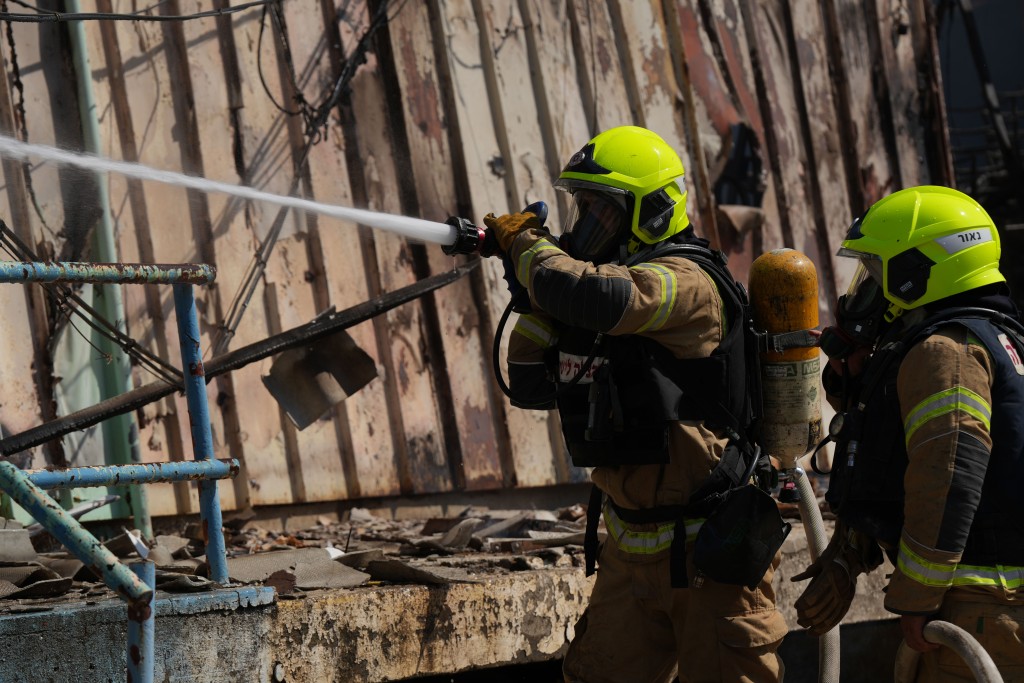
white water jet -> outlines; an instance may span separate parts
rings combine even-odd
[[[142,180],[154,181],[206,192],[217,192],[253,201],[267,203],[340,219],[395,233],[414,240],[443,245],[453,245],[456,236],[455,228],[447,224],[422,219],[327,204],[296,197],[279,195],[244,186],[235,185],[170,171],[155,169],[142,164],[113,160],[93,155],[71,152],[48,146],[23,142],[16,139],[0,135],[0,156],[22,160],[32,158],[104,173],[114,173]]]

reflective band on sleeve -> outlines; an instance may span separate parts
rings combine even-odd
[[[555,340],[554,329],[543,320],[537,317],[530,315],[521,315],[518,320],[513,331],[531,340],[543,348],[549,348],[554,344]]]
[[[911,410],[904,424],[906,443],[909,444],[912,435],[922,426],[930,420],[956,411],[960,411],[975,417],[983,423],[986,428],[990,426],[991,408],[979,395],[961,386],[956,386],[950,389],[933,394],[921,402]]]
[[[668,317],[674,306],[677,294],[677,279],[674,272],[660,265],[647,263],[631,267],[631,270],[650,270],[659,276],[661,284],[661,294],[659,306],[649,320],[636,331],[638,332],[660,329],[667,321]]]
[[[669,548],[675,535],[676,522],[667,522],[659,523],[654,531],[637,531],[629,529],[610,505],[605,505],[603,512],[605,524],[611,537],[623,552],[646,555],[656,554]],[[695,540],[697,533],[704,523],[705,518],[685,518],[687,544]]]
[[[531,265],[534,258],[539,252],[546,250],[556,250],[561,251],[557,246],[544,240],[537,242],[520,255],[517,267],[517,279],[522,283],[529,283],[529,274]]]
[[[897,565],[901,572],[909,578],[925,586],[948,588],[954,586],[997,586],[1009,590],[1014,590],[1024,587],[1024,567],[1003,565],[990,566],[960,565],[946,565],[929,562],[909,548],[905,541],[901,538],[898,555]]]

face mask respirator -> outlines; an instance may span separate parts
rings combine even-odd
[[[836,325],[823,329],[819,345],[830,359],[844,359],[859,348],[871,348],[879,336],[889,304],[884,296],[881,284],[881,264],[876,260],[863,259],[859,266],[847,293],[839,298]]]

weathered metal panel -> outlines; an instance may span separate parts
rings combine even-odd
[[[812,190],[808,185],[809,163],[801,122],[800,84],[794,81],[794,65],[790,42],[791,35],[787,9],[780,0],[765,0],[754,4],[745,21],[754,21],[753,36],[760,59],[754,66],[763,80],[765,92],[770,93],[763,113],[767,146],[765,150],[767,165],[774,177],[784,245],[801,251],[817,264],[821,262],[821,251],[817,241],[815,218],[812,211]],[[827,307],[828,292],[819,278],[819,300]]]
[[[268,281],[274,283],[278,293],[276,297],[268,296],[268,312],[271,297],[276,300],[276,324],[285,330],[307,322],[330,305],[329,287],[325,277],[322,234],[326,226],[319,216],[307,213],[295,217],[296,235],[280,241],[268,272]],[[292,111],[298,111],[298,103],[308,101],[311,106],[319,103],[326,84],[332,82],[330,55],[323,17],[314,3],[289,3],[280,7],[284,25],[281,32],[274,32],[276,50],[264,64],[264,68],[274,68],[283,75],[280,99]],[[346,467],[341,455],[336,411],[332,411],[300,432],[286,417],[282,419],[289,473],[296,498],[305,501],[334,500],[348,496]],[[289,172],[279,174],[274,192],[285,193],[293,182],[295,168],[309,142],[306,116],[289,115],[286,120],[289,143]],[[300,193],[311,198],[310,171],[304,168],[298,171],[301,177]]]
[[[552,179],[556,178],[570,157],[594,135],[587,123],[586,102],[578,78],[580,65],[575,52],[572,31],[567,31],[566,26],[572,19],[569,4],[561,0],[520,0],[520,10],[526,20],[525,30],[535,93],[537,99],[544,144],[548,152],[549,173]],[[567,206],[567,194],[557,192],[548,202],[551,207],[550,219],[554,227],[560,225]]]
[[[594,134],[614,126],[629,124],[640,124],[634,118],[624,76],[618,45],[624,38],[613,24],[607,3],[587,0],[568,0],[571,20],[570,27],[580,68],[579,79],[590,130]]]
[[[683,52],[690,76],[690,83],[698,121],[700,143],[709,168],[710,183],[713,187],[726,161],[729,150],[730,125],[742,122],[749,125],[756,135],[765,170],[765,189],[761,208],[765,215],[764,223],[760,228],[741,233],[726,221],[719,221],[717,225],[720,248],[729,255],[731,270],[738,279],[745,282],[752,262],[763,250],[782,246],[781,225],[775,199],[774,180],[767,170],[765,132],[756,90],[746,28],[738,3],[733,0],[714,2],[681,0],[675,3]]]
[[[99,42],[90,44],[90,58],[95,66],[93,84],[98,110],[105,112],[107,157],[131,162],[139,160],[138,145],[129,96],[129,87],[117,23],[98,24],[97,31],[87,32],[87,36]],[[109,180],[110,206],[121,259],[145,263],[154,263],[159,260],[154,252],[146,190],[142,181],[112,174]],[[170,311],[170,289],[162,287],[124,287],[122,291],[127,333],[135,338],[145,350],[173,363],[174,355],[167,342],[175,336],[167,331],[168,319],[172,330],[175,322]],[[174,398],[170,397],[145,407],[138,412],[140,453],[143,461],[178,460],[185,458],[185,439]],[[151,512],[166,514],[191,512],[198,501],[195,493],[185,483],[172,486],[157,486],[146,491]],[[150,381],[155,377],[137,364],[133,369],[133,384],[138,385]],[[114,7],[109,0],[98,0],[97,11],[113,11]],[[128,58],[133,57],[129,47]]]
[[[344,472],[345,498],[392,495],[398,492],[398,473],[394,453],[394,440],[399,437],[389,427],[387,389],[375,324],[366,322],[348,330],[357,344],[376,361],[379,377],[350,397],[334,410],[338,457]],[[341,310],[369,299],[371,295],[365,259],[373,258],[372,249],[367,250],[363,243],[372,239],[355,224],[323,218],[318,224],[324,283],[330,304]],[[312,194],[319,201],[347,206],[354,206],[346,155],[348,144],[334,110],[322,132],[324,139],[309,150],[309,184]],[[357,39],[367,27],[366,12],[355,12],[345,16],[345,21],[339,21],[332,3],[320,3],[328,16],[323,20],[325,54],[320,55],[317,80],[321,87],[339,77],[346,58],[355,52]]]
[[[661,0],[640,3],[612,0],[610,5],[618,10],[613,12],[613,20],[621,21],[620,33],[629,39],[618,44],[623,59],[627,86],[637,116],[641,124],[662,136],[678,153],[687,171],[694,167],[692,159],[697,150],[688,149],[683,120],[683,94],[675,77],[669,52]],[[696,199],[694,174],[687,172],[686,187]],[[688,203],[688,212],[693,219],[696,215],[696,202]]]
[[[880,44],[885,68],[884,79],[888,83],[898,164],[903,188],[929,183],[925,142],[928,132],[922,125],[922,110],[918,85],[918,72],[912,34],[912,18],[910,9],[903,2],[895,3],[890,0],[875,0]]]
[[[391,425],[396,434],[396,450],[400,488],[403,493],[421,493],[450,490],[452,484],[429,352],[423,301],[416,301],[375,319],[385,372],[382,378],[387,383]],[[400,112],[392,112],[378,56],[368,52],[366,64],[352,81],[352,110],[355,114],[353,133],[361,163],[359,180],[364,197],[357,197],[368,209],[395,214],[403,213],[398,190],[408,175],[408,169],[398,167],[399,160],[390,116],[400,116]],[[370,243],[375,262],[367,265],[377,271],[371,275],[371,295],[410,284],[417,279],[409,243],[403,238],[377,231]],[[354,178],[356,169],[349,167]]]
[[[493,3],[483,3],[475,0],[473,6],[481,37],[481,61],[487,78],[493,79],[488,93],[492,110],[496,112],[493,125],[498,133],[501,155],[496,161],[501,164],[500,172],[504,173],[512,210],[518,211],[533,201],[542,200],[547,202],[552,213],[549,220],[557,221],[557,204],[553,203],[549,155],[556,151],[544,149],[537,102],[531,78],[524,20],[517,2],[509,0]],[[526,439],[551,438],[551,430],[537,431],[533,435],[519,434],[516,428],[528,428],[538,417],[527,416],[517,425],[510,424],[510,438],[519,442],[516,446],[516,481],[521,486],[549,485],[558,481],[558,468],[546,454],[553,451],[542,446],[541,458],[525,457]],[[501,291],[506,286],[499,281],[495,285]]]
[[[211,171],[220,177],[274,192],[287,191],[293,168],[284,117],[269,100],[281,101],[282,93],[272,34],[268,28],[260,43],[260,12],[235,15],[225,21],[207,24],[204,43],[210,51],[219,48],[224,53],[210,77],[196,76],[205,87],[222,89],[206,91],[211,100],[201,114],[218,124],[205,132],[219,137],[208,141],[217,158],[210,159]],[[301,499],[301,479],[293,480],[289,457],[296,458],[286,446],[285,432],[289,427],[278,406],[263,387],[260,376],[270,368],[270,359],[233,373],[231,393],[226,393],[221,428],[240,448],[244,469],[239,478],[248,483],[251,504],[289,503]],[[214,217],[216,247],[223,271],[218,293],[218,320],[221,324],[239,295],[259,244],[267,236],[279,214],[278,207],[218,197]],[[236,348],[264,337],[282,325],[279,316],[272,317],[266,304],[268,283],[281,281],[282,254],[276,247],[268,260],[268,276],[259,278],[229,348]],[[281,228],[282,239],[295,234],[301,217],[290,211]],[[229,410],[238,414],[238,426],[232,429]],[[194,70],[204,67],[195,62]]]
[[[823,4],[826,30],[826,43],[830,49],[830,63],[839,98],[837,104],[839,128],[843,145],[846,150],[847,175],[851,185],[850,194],[860,205],[861,212],[887,193],[898,189],[890,159],[886,151],[879,108],[883,105],[874,86],[877,56],[870,50],[869,27],[864,3],[857,0],[825,0]]]
[[[470,279],[465,279],[432,295],[432,332],[441,353],[435,362],[446,367],[448,372],[435,373],[435,385],[440,391],[439,401],[450,402],[454,413],[448,423],[447,455],[452,464],[456,486],[467,489],[499,488],[504,480],[497,448],[498,432],[491,418],[492,406],[487,348],[492,335],[489,330],[481,330],[481,317],[475,302]],[[414,4],[392,20],[389,30],[395,74],[401,91],[407,141],[416,194],[416,208],[420,216],[440,222],[454,213],[457,203],[451,150],[449,144],[449,122],[443,108],[442,84],[436,64],[430,18],[426,4]],[[450,268],[451,260],[435,244],[418,248],[430,272],[442,272]]]
[[[471,0],[453,0],[443,4],[439,18],[441,29],[448,38],[446,55],[452,90],[453,114],[458,123],[458,149],[452,153],[461,155],[465,168],[468,197],[474,220],[479,221],[488,212],[499,214],[524,208],[514,201],[514,190],[505,166],[500,135],[504,133],[501,101],[489,95],[494,86],[493,71],[487,68],[481,50],[481,36]],[[502,410],[507,431],[504,444],[499,443],[498,448],[507,448],[510,462],[510,482],[525,485],[542,485],[556,481],[550,425],[551,416],[541,411],[529,411],[513,407],[502,394]],[[487,332],[493,336],[495,326],[509,299],[500,261],[487,258],[483,265],[481,300],[490,321]],[[502,338],[501,357],[505,358],[507,334]],[[488,362],[488,373],[494,371]]]
[[[834,258],[835,253],[852,220],[850,199],[842,159],[843,152],[838,132],[834,124],[837,113],[832,95],[826,46],[823,41],[824,29],[819,2],[790,2],[795,48],[793,58],[797,60],[801,80],[803,105],[806,118],[805,145],[813,161],[808,178],[812,185],[817,237],[820,250],[816,260],[819,283],[822,289],[821,318],[827,320],[826,312],[852,276],[855,264],[852,259]]]

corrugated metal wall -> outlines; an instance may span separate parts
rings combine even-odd
[[[951,182],[926,0],[494,0],[398,1],[284,0],[277,16],[261,7],[184,21],[88,21],[85,28],[105,156],[285,194],[292,188],[318,201],[440,220],[454,213],[478,219],[545,199],[557,221],[564,202],[549,187],[561,164],[597,131],[628,122],[653,128],[679,150],[686,164],[691,216],[706,236],[726,251],[741,279],[758,253],[785,245],[802,250],[818,264],[823,313],[850,273],[831,257],[851,217],[887,191],[924,182]],[[243,476],[222,488],[226,507],[557,484],[581,478],[566,462],[553,415],[511,409],[491,378],[490,348],[494,327],[507,299],[497,263],[489,262],[469,278],[350,330],[376,361],[381,377],[306,430],[296,431],[260,382],[270,359],[214,380],[209,388],[218,456],[243,460]],[[308,321],[330,305],[342,309],[453,266],[439,248],[319,216],[290,213],[235,337],[232,349]],[[207,262],[218,267],[217,285],[199,294],[208,348],[278,211],[274,206],[113,176],[109,190],[122,262]],[[66,24],[11,22],[0,44],[7,78],[0,83],[0,131],[34,142],[81,149],[81,131]],[[5,160],[1,217],[42,254],[84,260],[96,213],[88,175],[52,165]],[[51,369],[49,306],[39,288],[0,287],[3,395],[0,420],[9,434],[53,416]],[[751,225],[713,201],[736,122],[754,130],[765,168],[764,223]],[[127,329],[142,345],[177,364],[177,344],[170,289],[125,287]],[[181,398],[155,403],[138,412],[143,459],[157,461],[190,457],[187,415]],[[346,84],[304,166],[298,166],[310,132],[296,110],[325,101],[339,81]],[[195,511],[194,491],[180,485],[151,488],[152,514]],[[227,0],[167,0],[152,11],[171,17],[229,7]],[[134,12],[138,2],[98,0],[86,11]],[[360,47],[375,17],[384,11],[388,20]],[[73,453],[70,462],[97,461],[101,454]],[[56,457],[41,450],[34,465]],[[153,379],[136,369],[136,385]]]

